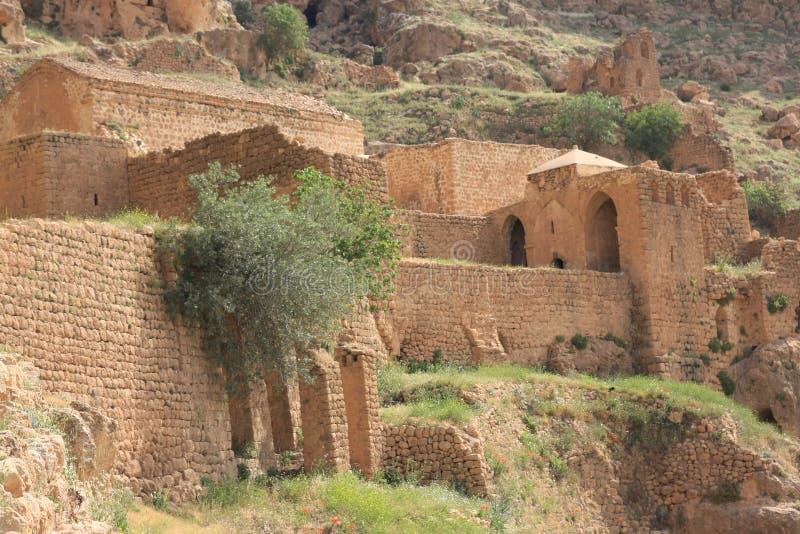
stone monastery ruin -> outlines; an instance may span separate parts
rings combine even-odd
[[[118,424],[113,470],[142,492],[171,486],[173,499],[186,500],[198,493],[200,477],[234,476],[237,462],[246,461],[260,471],[276,465],[278,452],[301,450],[306,470],[323,464],[338,470],[356,468],[367,475],[416,453],[428,479],[460,477],[469,493],[486,494],[492,482],[478,438],[442,430],[434,452],[401,450],[405,430],[379,422],[375,365],[388,357],[424,360],[439,351],[444,359],[545,364],[556,336],[615,337],[630,347],[630,366],[639,372],[718,386],[717,372],[754,347],[794,333],[798,327],[800,247],[796,241],[753,238],[744,194],[731,170],[720,165],[697,175],[664,171],[652,162],[630,167],[584,151],[452,139],[421,146],[394,146],[377,155],[365,156],[362,124],[320,101],[300,95],[120,70],[66,59],[44,59],[31,68],[0,103],[0,216],[9,220],[0,224],[0,341],[19,347],[40,371],[43,388],[90,401]],[[226,396],[222,374],[203,356],[199,333],[169,318],[158,281],[167,275],[156,257],[153,231],[130,231],[99,222],[71,223],[57,220],[69,215],[103,216],[131,206],[164,216],[186,217],[194,199],[186,178],[214,161],[240,164],[243,178],[274,174],[281,192],[292,190],[292,172],[310,165],[348,183],[363,183],[376,200],[394,200],[407,227],[395,293],[387,312],[362,311],[347,319],[335,349],[315,353],[314,383],[267,380],[245,398]],[[592,68],[598,83],[626,97],[638,79],[615,78],[608,71],[622,58],[605,58]],[[706,267],[719,255],[763,264],[761,274],[732,276]],[[710,365],[695,365],[714,339],[727,348],[712,355]],[[790,306],[774,313],[768,308],[775,295],[788,295]],[[242,444],[256,443],[255,459],[237,459]],[[655,54],[642,45],[630,54]]]

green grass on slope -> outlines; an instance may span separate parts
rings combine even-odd
[[[196,503],[186,505],[168,512],[143,505],[130,514],[130,531],[135,533],[234,532],[240,533],[273,532],[315,532],[323,528],[327,532],[380,533],[473,533],[489,531],[484,525],[472,519],[485,501],[467,497],[440,486],[421,487],[405,484],[395,486],[363,480],[353,473],[332,475],[301,476],[283,480],[271,479],[265,484],[262,476],[256,481],[234,481],[208,487],[204,496]]]
[[[648,401],[657,399],[665,401],[668,406],[683,409],[700,417],[716,418],[729,414],[736,422],[740,439],[746,444],[762,452],[789,458],[798,447],[797,441],[782,434],[776,427],[760,421],[752,410],[735,402],[721,393],[702,385],[686,382],[678,382],[643,376],[603,379],[582,375],[565,377],[544,372],[540,370],[511,365],[489,366],[463,370],[456,367],[445,367],[438,371],[425,373],[406,373],[399,364],[390,364],[379,370],[379,393],[383,401],[419,391],[432,392],[456,388],[466,388],[473,384],[512,383],[533,383],[546,384],[567,389],[591,389],[608,393],[607,397],[594,403],[604,403],[618,410],[620,406],[631,413],[619,414],[629,416],[641,409]],[[405,413],[393,406],[382,407],[382,416],[391,422],[402,420],[403,415],[410,418],[426,416],[432,420],[444,415],[443,419],[447,421],[448,411],[439,406],[429,405],[433,409],[426,415],[422,410],[423,406],[415,406],[413,401]],[[578,412],[594,412],[608,408],[576,400],[569,409]],[[614,401],[622,395],[629,395],[633,401],[621,403]],[[478,408],[464,406],[465,411]]]

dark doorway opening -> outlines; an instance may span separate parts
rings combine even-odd
[[[511,265],[520,266],[528,266],[525,240],[525,230],[523,225],[519,219],[512,217],[507,224],[508,232],[509,260]]]
[[[587,232],[587,269],[608,272],[616,272],[620,270],[619,242],[617,230],[617,212],[616,207],[612,199],[603,193],[598,193],[589,205]]]
[[[319,7],[318,0],[311,0],[308,4],[304,12],[303,12],[307,20],[308,26],[310,28],[314,28],[317,24],[317,19]]]
[[[560,269],[564,269],[565,267],[565,262],[560,258],[556,257],[553,259],[552,266],[555,268]]]

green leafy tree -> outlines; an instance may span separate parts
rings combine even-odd
[[[658,160],[662,159],[678,138],[683,130],[683,123],[680,111],[669,104],[654,104],[643,108],[638,111],[632,111],[626,115],[624,123],[626,145],[633,149],[644,151],[650,158]]]
[[[246,27],[250,25],[254,22],[254,18],[252,8],[251,0],[233,0],[232,3],[233,11],[238,23]]]
[[[258,44],[266,53],[271,62],[281,64],[292,64],[304,49],[308,36],[308,28],[306,19],[300,11],[290,5],[283,3],[275,3],[266,8],[263,14],[265,22],[264,33],[259,37]]]
[[[561,102],[549,123],[543,129],[546,135],[565,138],[570,144],[575,144],[584,149],[589,149],[601,144],[614,144],[618,142],[617,133],[622,115],[619,99],[612,97],[606,97],[595,91],[567,98]]]
[[[161,235],[162,249],[174,254],[178,279],[165,294],[172,310],[203,329],[206,351],[223,366],[231,386],[243,386],[266,370],[275,370],[286,376],[307,371],[307,348],[324,344],[334,336],[343,317],[364,297],[382,298],[390,292],[399,253],[399,242],[395,239],[390,207],[369,200],[363,188],[350,187],[311,168],[295,173],[300,184],[293,196],[277,196],[271,180],[263,177],[242,184],[235,167],[225,168],[214,162],[206,173],[188,178],[199,199],[188,228],[172,228]]]
[[[773,227],[776,220],[786,212],[788,203],[786,194],[779,185],[764,181],[760,182],[747,181],[742,184],[744,189],[748,204],[748,211],[751,219],[760,222],[765,225]]]

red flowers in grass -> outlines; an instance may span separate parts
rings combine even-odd
[[[340,522],[341,521],[337,518],[335,517],[330,520],[334,525],[338,525]]]

